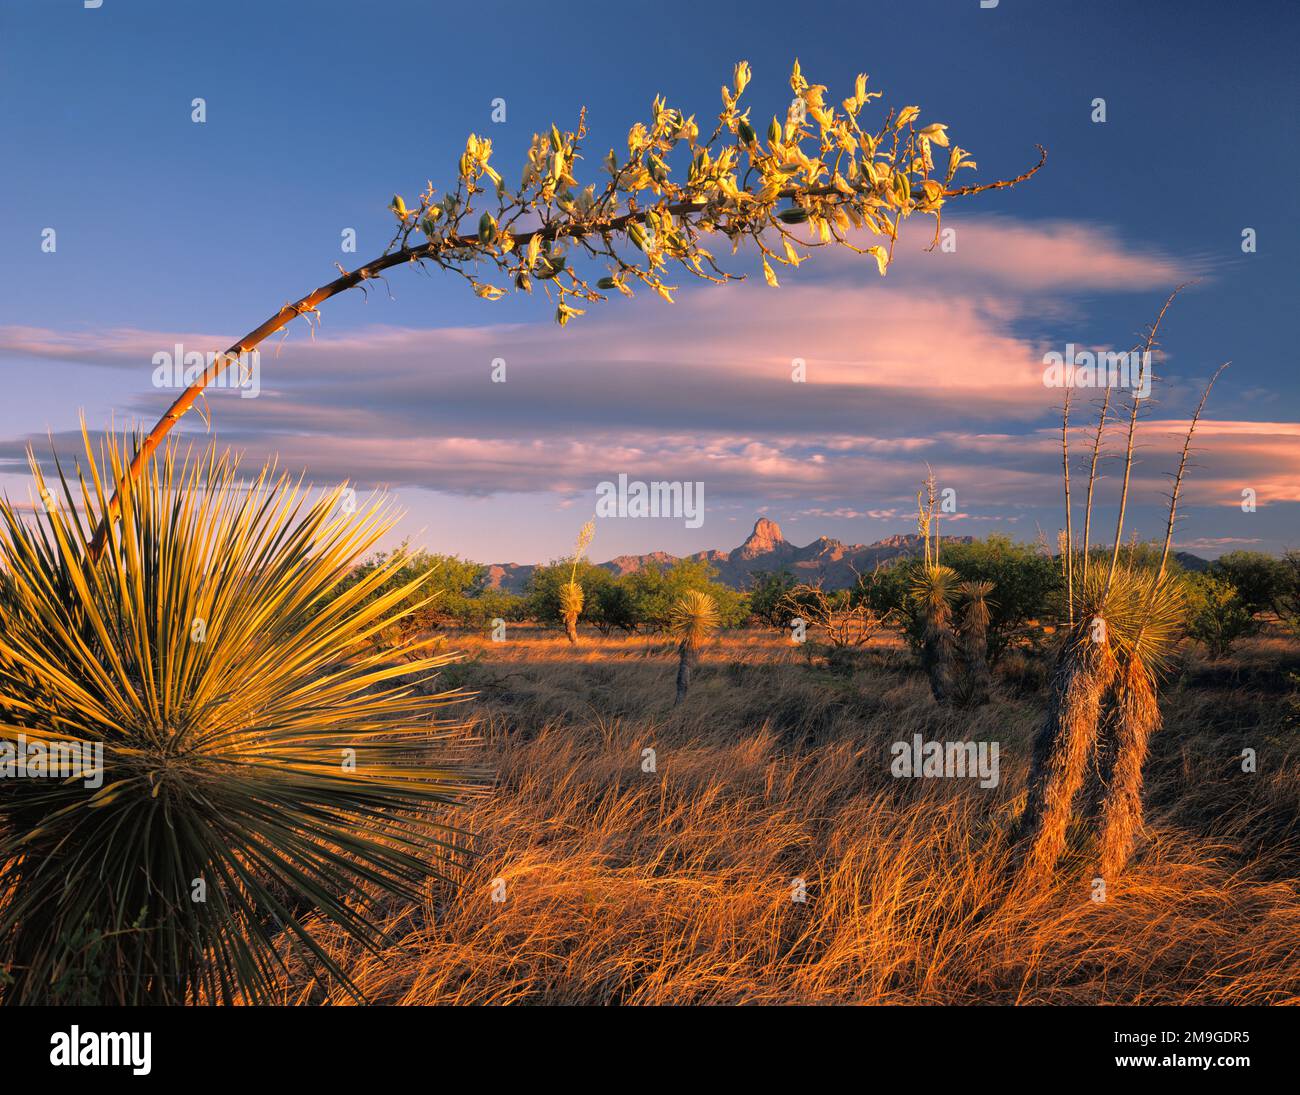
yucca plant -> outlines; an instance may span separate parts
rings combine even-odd
[[[952,626],[952,610],[959,578],[955,571],[940,564],[939,514],[936,510],[937,492],[935,474],[931,469],[917,497],[918,529],[923,541],[922,566],[912,577],[909,593],[920,619],[922,632],[921,661],[930,683],[933,695],[937,703],[949,703],[955,696],[957,687],[956,638]]]
[[[584,607],[584,590],[577,580],[577,567],[588,548],[594,535],[595,524],[594,519],[584,524],[579,534],[572,562],[570,579],[559,589],[560,612],[569,642],[575,646],[578,642],[577,622]]]
[[[30,468],[43,504],[33,521],[9,501],[0,503],[0,746],[102,750],[102,780],[33,778],[0,781],[0,960],[9,976],[6,1002],[161,1003],[270,999],[284,948],[295,948],[321,974],[353,986],[304,925],[309,913],[371,947],[382,945],[380,903],[395,896],[416,900],[431,874],[455,873],[467,843],[447,812],[482,787],[483,776],[467,763],[460,727],[433,721],[434,711],[458,697],[420,687],[450,659],[413,640],[388,650],[372,640],[402,612],[425,578],[382,592],[400,556],[346,587],[342,579],[393,522],[382,502],[345,515],[338,489],[311,502],[304,487],[267,467],[245,482],[228,454],[161,452],[140,480],[124,475],[131,445],[108,438],[97,454],[87,437],[85,459],[72,484],[56,458],[57,483],[51,492],[34,457]],[[119,518],[97,563],[88,553],[114,483],[123,484]]]
[[[985,580],[972,580],[960,583],[957,590],[965,600],[960,632],[963,673],[959,689],[959,702],[965,706],[980,706],[989,702],[992,688],[992,677],[989,660],[988,635],[992,603],[989,599],[994,589],[993,583]]]
[[[678,650],[679,656],[675,705],[680,703],[688,692],[692,674],[698,666],[700,645],[716,632],[720,623],[720,615],[716,601],[708,593],[697,590],[688,590],[674,604],[671,610],[669,629],[671,635],[679,640]]]
[[[1083,550],[1076,561],[1067,484],[1065,546],[1069,621],[1058,651],[1046,716],[1035,741],[1026,803],[1018,828],[1026,876],[1037,880],[1053,870],[1064,850],[1075,801],[1081,798],[1084,816],[1100,820],[1097,865],[1103,879],[1113,881],[1126,865],[1142,826],[1142,773],[1151,736],[1161,724],[1156,685],[1181,628],[1183,617],[1182,589],[1166,570],[1180,493],[1197,424],[1221,367],[1212,377],[1190,422],[1172,492],[1163,548],[1158,567],[1142,567],[1136,559],[1122,560],[1121,551],[1141,398],[1131,397],[1117,522],[1109,566],[1091,566],[1088,536],[1101,440],[1110,404],[1109,392],[1102,406],[1091,457],[1085,511]],[[1160,325],[1181,286],[1166,301],[1141,346],[1144,357],[1155,347]],[[1063,425],[1063,458],[1068,483],[1068,427]]]
[[[577,623],[584,606],[584,592],[580,584],[571,579],[562,586],[559,593],[561,615],[564,623],[566,635],[570,643],[576,645],[578,641]]]
[[[957,573],[950,567],[934,564],[921,567],[912,581],[911,595],[921,617],[922,627],[921,662],[929,680],[935,702],[948,703],[955,699],[958,686],[957,667],[957,640],[952,627],[953,607],[959,581]]]

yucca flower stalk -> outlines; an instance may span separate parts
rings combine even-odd
[[[123,475],[133,444],[108,437],[98,453],[85,437],[85,462],[71,484],[56,456],[53,490],[34,456],[30,468],[43,506],[32,520],[9,501],[0,503],[0,745],[102,749],[102,780],[33,778],[0,780],[0,961],[9,974],[5,1002],[167,1003],[269,1000],[286,948],[294,948],[322,974],[352,985],[304,925],[310,914],[372,948],[383,944],[380,903],[394,897],[417,901],[430,875],[455,874],[468,842],[448,812],[482,787],[484,776],[467,763],[461,727],[433,719],[458,694],[421,688],[451,657],[412,640],[387,650],[374,641],[426,578],[380,592],[403,559],[394,557],[349,587],[343,579],[394,520],[380,501],[344,515],[338,489],[310,502],[306,488],[267,466],[246,482],[228,454],[162,452],[138,481]],[[114,482],[123,482],[120,515],[97,562],[90,561],[90,545]]]
[[[584,592],[577,580],[577,568],[594,535],[595,524],[594,519],[584,524],[579,534],[572,562],[570,580],[560,588],[559,596],[561,616],[563,620],[567,638],[572,645],[578,645],[577,623],[584,606]]]
[[[992,582],[980,580],[962,582],[957,589],[965,600],[960,632],[963,673],[960,689],[960,701],[965,706],[981,706],[989,702],[992,688],[992,677],[988,654],[988,635],[991,603],[989,599],[994,587]]]
[[[671,610],[669,630],[671,635],[679,640],[678,650],[679,662],[674,705],[680,704],[687,693],[693,672],[698,666],[700,645],[716,632],[720,624],[720,616],[717,604],[712,596],[705,592],[697,590],[689,590],[676,601]]]
[[[778,268],[798,268],[809,250],[835,244],[872,258],[884,276],[905,218],[934,216],[936,241],[947,202],[1017,185],[1040,171],[1048,153],[1040,146],[1038,163],[1016,177],[958,186],[959,171],[977,168],[969,152],[952,141],[946,124],[923,120],[919,106],[904,106],[873,114],[881,92],[869,91],[867,74],[858,74],[850,96],[838,97],[805,77],[796,59],[788,81],[793,98],[785,117],[764,126],[741,101],[752,77],[750,65],[739,61],[721,92],[722,107],[713,126],[655,96],[648,120],[629,127],[625,154],[612,148],[605,157],[586,149],[586,110],[580,112],[575,129],[533,133],[518,186],[511,185],[493,166],[493,140],[470,133],[458,162],[455,182],[438,191],[430,182],[411,207],[396,193],[388,205],[395,219],[394,236],[385,251],[279,310],[216,356],[151,429],[130,461],[129,475],[138,478],[152,452],[222,373],[267,338],[301,317],[311,322],[327,300],[402,266],[419,265],[454,272],[487,302],[539,287],[556,306],[555,318],[562,326],[614,292],[630,297],[638,284],[672,302],[671,269],[683,276],[721,284],[743,277],[723,270],[703,242],[721,235],[723,244],[756,250],[766,282],[776,288]],[[584,181],[577,177],[584,162],[604,167]],[[103,550],[106,525],[101,522],[93,552]],[[111,498],[105,518],[117,517],[117,496]]]

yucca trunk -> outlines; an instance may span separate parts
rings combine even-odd
[[[676,697],[673,706],[680,704],[688,690],[693,672],[698,666],[700,644],[717,630],[720,623],[720,615],[716,602],[709,594],[696,590],[689,590],[675,602],[670,613],[669,632],[680,639]]]
[[[692,673],[698,665],[699,658],[697,645],[688,639],[684,639],[679,645],[679,664],[677,673],[675,706],[681,702],[686,695],[689,688]]]
[[[577,614],[571,613],[566,613],[563,620],[566,634],[569,642],[574,645],[578,644],[577,621]]]
[[[1142,826],[1142,775],[1151,736],[1160,727],[1161,721],[1154,680],[1149,672],[1137,660],[1129,660],[1119,673],[1114,694],[1113,716],[1107,720],[1109,768],[1108,780],[1101,806],[1100,875],[1109,881],[1117,877],[1126,864]]]
[[[961,635],[961,645],[964,664],[964,676],[962,684],[962,703],[967,706],[981,706],[989,702],[992,689],[992,678],[988,654],[988,632],[990,616],[987,594],[991,586],[987,583],[970,582],[963,587],[969,599],[964,614]]]
[[[956,641],[951,628],[951,607],[945,603],[927,605],[925,609],[922,654],[922,665],[928,677],[934,698],[940,704],[950,703],[956,694]]]
[[[1081,621],[1063,649],[1052,682],[1048,711],[1035,741],[1025,809],[1020,822],[1020,839],[1026,843],[1025,870],[1033,878],[1051,873],[1064,850],[1072,807],[1084,782],[1104,700],[1117,675],[1118,667],[1107,642],[1093,642],[1090,620]]]

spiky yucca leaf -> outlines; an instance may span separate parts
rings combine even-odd
[[[931,564],[922,567],[912,578],[910,594],[918,609],[922,624],[922,639],[921,660],[936,702],[943,704],[953,701],[957,692],[955,637],[951,628],[952,603],[955,598],[959,576],[951,567]]]
[[[707,593],[699,590],[688,590],[672,606],[669,623],[670,635],[692,645],[696,645],[714,634],[720,625],[720,613],[715,599]]]
[[[1163,576],[1155,568],[1120,565],[1107,593],[1105,567],[1091,569],[1076,595],[1076,618],[1085,621],[1104,620],[1106,638],[1121,658],[1135,658],[1151,673],[1156,674],[1165,669],[1183,627],[1185,594],[1178,579],[1167,571]]]
[[[981,580],[969,580],[958,584],[957,591],[967,600],[963,616],[963,628],[973,628],[986,631],[990,620],[990,608],[995,607],[989,599],[995,586],[991,581]]]
[[[381,504],[344,516],[338,490],[311,504],[304,489],[268,467],[244,483],[228,455],[156,456],[142,479],[123,489],[121,515],[102,558],[92,566],[86,551],[113,484],[126,481],[127,443],[109,439],[97,455],[88,438],[77,490],[58,467],[57,500],[32,457],[32,473],[46,509],[31,522],[8,502],[0,503],[0,744],[61,741],[102,748],[103,784],[33,777],[0,781],[0,957],[12,978],[7,1001],[170,1002],[267,998],[279,965],[280,924],[317,968],[350,983],[302,925],[312,911],[368,946],[383,943],[377,907],[385,896],[415,897],[439,860],[457,859],[465,842],[443,815],[483,782],[459,752],[460,728],[431,721],[432,710],[456,699],[455,693],[423,694],[402,678],[427,676],[451,659],[412,642],[384,652],[372,641],[424,579],[379,592],[402,559],[391,559],[346,589],[341,580],[393,521]]]
[[[576,645],[578,641],[577,622],[584,606],[584,592],[581,585],[572,579],[559,588],[560,611],[569,643]]]
[[[950,567],[943,565],[921,567],[913,577],[910,592],[915,603],[926,613],[939,615],[946,620],[948,611],[957,594],[959,579],[957,572]]]

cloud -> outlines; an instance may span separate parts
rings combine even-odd
[[[1007,217],[950,218],[947,226],[955,228],[954,250],[920,251],[931,242],[919,238],[928,229],[911,222],[900,236],[890,276],[951,279],[1034,296],[1075,292],[1123,292],[1172,286],[1204,272],[1205,260],[1174,257],[1132,241],[1124,241],[1104,226],[1067,221],[1018,222]]]
[[[672,307],[652,298],[616,302],[563,329],[548,323],[424,329],[388,326],[296,337],[263,347],[259,398],[243,399],[230,390],[209,393],[217,437],[257,461],[272,455],[317,480],[484,497],[507,492],[552,494],[566,505],[621,471],[642,479],[701,480],[713,500],[752,498],[800,502],[809,516],[884,519],[905,515],[927,462],[958,493],[964,514],[998,511],[1013,521],[1019,508],[1055,504],[1059,483],[1059,434],[1043,424],[1060,394],[1042,384],[1042,348],[1022,329],[1070,292],[1167,287],[1187,272],[1187,263],[1131,246],[1096,226],[983,218],[959,221],[956,252],[925,254],[918,236],[903,237],[896,266],[884,280],[843,252],[830,259],[829,276],[772,290],[760,284],[696,287]],[[131,413],[152,422],[176,393],[152,388],[155,352],[220,349],[231,338],[130,328],[82,333],[0,326],[0,356],[72,363],[121,373]],[[1215,474],[1192,477],[1188,498],[1229,502],[1247,485],[1257,489],[1260,505],[1300,499],[1296,427],[1277,423],[1205,422],[1197,440]],[[1153,491],[1176,465],[1183,423],[1146,423],[1139,484]],[[0,469],[22,471],[25,437],[0,443]],[[492,382],[495,362],[504,362],[506,382]],[[195,416],[185,424],[191,437],[203,427]],[[65,433],[60,444],[75,449],[78,438]]]

